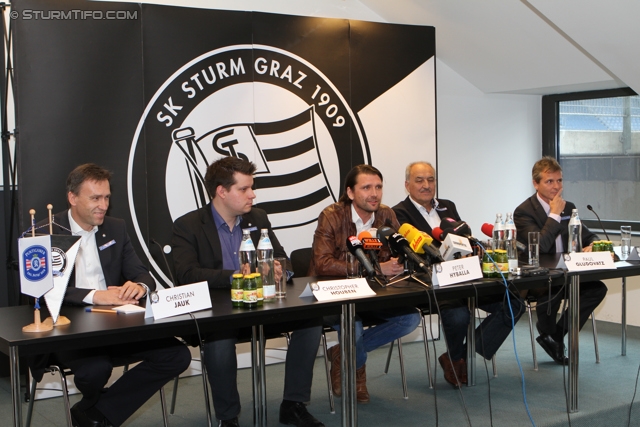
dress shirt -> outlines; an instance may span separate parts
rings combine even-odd
[[[356,227],[356,236],[360,234],[363,230],[368,230],[372,227],[375,217],[375,212],[373,212],[370,219],[365,223],[363,221],[356,211],[353,203],[351,203],[351,209],[352,221]]]
[[[553,219],[560,223],[561,221],[561,216],[557,214],[550,213],[550,205],[547,203],[536,193],[537,198],[543,208],[548,216]],[[564,251],[563,245],[562,234],[558,234],[556,238],[556,253],[563,253]]]
[[[409,199],[424,218],[432,229],[434,229],[440,226],[441,220],[437,212],[437,209],[439,205],[437,199],[433,198],[431,202],[432,209],[429,211],[422,205],[418,203],[409,195]]]
[[[89,231],[82,229],[73,218],[70,209],[68,213],[70,228],[73,235],[81,236],[80,245],[75,264],[75,280],[77,288],[92,289],[85,297],[82,301],[88,304],[93,304],[93,298],[96,290],[106,290],[107,288],[99,257],[98,250],[96,243],[95,234],[99,229],[96,225]]]
[[[238,253],[239,248],[242,241],[242,231],[239,226],[243,217],[237,215],[234,226],[232,231],[226,222],[216,210],[212,202],[211,207],[213,219],[217,229],[222,250],[223,269],[231,270],[238,272],[240,269]]]

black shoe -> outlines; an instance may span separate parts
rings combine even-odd
[[[94,407],[86,411],[83,411],[78,408],[78,402],[70,409],[73,423],[75,427],[106,427],[106,420],[104,416]]]
[[[296,402],[283,400],[280,407],[279,419],[280,423],[288,425],[294,425],[298,427],[324,427],[324,424],[311,415],[307,410],[305,404],[301,402]]]
[[[553,360],[560,364],[568,365],[568,359],[565,355],[565,347],[562,342],[558,343],[548,334],[542,334],[535,339],[539,344]]]
[[[218,425],[218,427],[239,427],[239,425],[238,418],[236,417],[233,418],[228,420],[219,420]]]

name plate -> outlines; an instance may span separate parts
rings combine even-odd
[[[159,319],[207,309],[212,307],[208,285],[206,281],[170,288],[159,290],[151,293],[147,300],[145,318],[152,317]]]
[[[311,290],[313,294],[318,301],[327,301],[347,299],[352,299],[371,296],[376,296],[375,292],[371,289],[365,278],[356,278],[352,279],[346,279],[326,281],[321,281],[311,284]]]
[[[455,284],[471,280],[482,278],[482,271],[480,267],[480,262],[478,256],[474,256],[472,257],[466,257],[454,260],[442,262],[433,266],[432,281],[433,285],[444,286]]]
[[[619,246],[614,246],[613,248],[615,253],[616,253],[621,261],[636,261],[640,260],[640,255],[638,252],[638,247],[634,246],[630,246],[630,252],[626,257],[622,254],[621,247]]]
[[[576,272],[606,269],[616,269],[613,259],[610,252],[580,252],[574,253],[563,254],[560,258],[557,267],[565,269],[571,272]]]

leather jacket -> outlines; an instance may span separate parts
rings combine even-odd
[[[317,227],[315,231],[312,249],[312,256],[307,276],[346,276],[347,271],[346,260],[347,255],[346,238],[357,235],[355,225],[352,220],[351,205],[339,202],[331,205],[324,209],[319,216]],[[376,228],[383,227],[389,220],[391,228],[398,230],[399,224],[392,209],[382,203],[375,213],[375,218],[372,227]],[[380,262],[387,262],[391,256],[389,249],[385,244],[377,255]]]

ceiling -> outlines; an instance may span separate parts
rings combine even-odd
[[[536,94],[540,95],[625,87],[630,87],[640,94],[640,26],[637,21],[640,16],[640,1],[561,0],[358,0],[386,21],[394,23],[429,25],[436,26],[436,54],[439,59],[484,93]]]
[[[640,24],[640,1],[632,0],[364,0],[145,0],[145,2],[197,7],[260,11],[315,16],[377,20],[392,23],[435,26],[436,30],[436,56],[444,63],[484,93],[534,94],[539,95],[629,87],[640,93]]]

